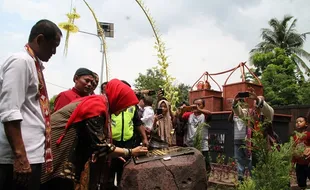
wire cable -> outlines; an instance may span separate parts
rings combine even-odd
[[[64,87],[53,83],[47,82],[46,83],[60,88],[68,90],[69,89],[71,88]]]

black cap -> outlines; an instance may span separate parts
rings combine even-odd
[[[75,77],[76,76],[80,76],[89,75],[94,76],[93,72],[90,70],[86,68],[81,68],[77,69],[77,70],[74,75],[73,82]]]

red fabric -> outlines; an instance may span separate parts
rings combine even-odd
[[[183,112],[182,119],[184,120],[188,120],[191,114],[193,114],[193,112],[185,112],[184,114]],[[205,115],[205,119],[206,119],[211,115],[207,114],[203,114]]]
[[[185,112],[184,114],[183,112],[182,119],[184,120],[188,120],[190,115],[193,113],[191,112]]]
[[[119,80],[118,79],[114,79],[110,81],[109,81],[106,86],[105,90],[109,103],[110,111],[113,115],[116,112],[128,107],[138,104],[139,101],[138,100],[134,92],[130,87]]]
[[[39,61],[37,57],[34,53],[30,46],[26,43],[25,48],[29,55],[34,59],[38,77],[39,82],[38,89],[38,93],[37,97],[40,104],[41,111],[45,122],[45,154],[44,154],[46,166],[46,173],[49,173],[53,171],[53,158],[51,146],[51,130],[50,117],[49,100],[45,81],[41,66]]]
[[[112,114],[116,112],[131,106],[138,104],[138,100],[133,90],[128,86],[122,82],[117,79],[113,79],[107,84],[106,89],[106,94],[108,99],[110,112]],[[73,112],[68,121],[66,128],[72,124],[90,118],[101,115],[104,115],[107,109],[104,99],[102,95],[93,95],[74,100],[73,102],[81,101]]]
[[[106,94],[108,99],[109,107],[108,109],[104,95],[96,95],[88,96],[74,100],[73,102],[81,101],[80,102],[71,115],[65,127],[66,131],[73,123],[76,123],[86,119],[101,115],[112,114],[116,112],[131,106],[138,104],[138,100],[133,90],[128,86],[119,80],[114,78],[113,80],[109,81],[106,88]],[[57,144],[60,144],[65,134],[58,139]],[[109,113],[106,112],[109,110]]]
[[[306,134],[303,138],[299,139],[298,140],[297,135],[294,135],[293,137],[296,144],[303,143],[307,146],[310,146],[310,132],[307,131],[303,132]],[[302,164],[305,165],[310,163],[310,158],[306,160],[305,158],[301,157],[294,157],[293,160],[294,163]]]
[[[58,110],[72,102],[72,101],[82,97],[79,93],[77,89],[73,87],[72,89],[65,91],[61,92],[56,98],[54,104],[54,112]]]

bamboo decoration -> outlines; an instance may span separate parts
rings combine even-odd
[[[71,12],[65,15],[68,17],[68,21],[66,22],[59,23],[58,26],[62,29],[66,31],[66,35],[64,51],[64,55],[66,56],[68,52],[69,38],[69,37],[71,33],[75,33],[79,31],[78,27],[74,24],[75,20],[76,19],[80,18],[80,15],[76,13],[76,8],[73,8],[73,12],[71,14]]]
[[[175,109],[175,104],[177,103],[178,99],[178,93],[177,89],[173,85],[175,78],[174,78],[168,74],[167,67],[168,69],[169,64],[167,61],[165,43],[163,42],[159,33],[160,33],[155,24],[155,23],[154,19],[150,16],[149,10],[144,4],[142,0],[136,0],[137,3],[147,18],[150,24],[154,34],[155,40],[156,40],[154,48],[157,50],[158,64],[160,68],[159,69],[164,78],[165,84],[161,87],[163,88],[165,92],[165,97],[168,99],[174,111]]]
[[[94,19],[96,23],[98,33],[98,37],[99,37],[102,43],[102,49],[104,54],[104,58],[106,73],[106,81],[110,80],[109,79],[109,70],[107,58],[107,48],[105,38],[105,36],[104,32],[99,23],[95,13],[88,3],[87,2],[86,0],[83,0],[86,5],[92,14]]]

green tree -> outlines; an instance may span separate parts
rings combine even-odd
[[[50,107],[50,111],[53,112],[54,108],[54,103],[57,96],[58,95],[54,95],[52,98],[51,97],[49,101]]]
[[[271,128],[272,124],[269,120],[264,122],[258,122],[257,130],[253,130],[252,138],[248,140],[254,145],[252,148],[252,155],[256,158],[257,162],[255,166],[252,170],[252,176],[244,181],[238,185],[237,189],[240,190],[285,190],[290,189],[288,185],[290,181],[290,172],[292,168],[292,162],[291,162],[293,155],[300,157],[303,153],[304,149],[304,146],[297,147],[292,136],[289,141],[282,144],[270,143],[270,139],[265,135],[266,127]],[[255,122],[252,118],[246,117],[241,119],[243,119],[245,123],[251,122],[251,123]],[[299,133],[295,134],[300,138],[302,138],[303,134]]]
[[[140,72],[138,78],[135,79],[135,86],[138,90],[142,90],[149,89],[157,90],[163,86],[165,82],[164,77],[157,67],[152,67],[154,68],[147,69],[146,74],[141,74]],[[178,98],[179,102],[188,101],[189,97],[189,94],[190,86],[183,83],[180,83],[177,87],[173,86],[173,88],[177,89],[178,93]]]
[[[285,50],[279,48],[275,48],[274,50],[267,53],[257,53],[253,55],[252,60],[254,64],[258,65],[262,65],[268,63],[262,72],[260,77],[262,83],[264,87],[264,94],[268,102],[274,105],[288,105],[295,104],[299,105],[310,104],[308,96],[310,92],[310,80],[306,81],[305,80],[301,73],[297,71],[296,66],[293,61],[285,52]]]
[[[177,86],[178,94],[179,97],[178,98],[179,102],[185,102],[183,101],[188,102],[189,100],[189,91],[191,87],[190,86],[183,83],[181,83]]]
[[[310,92],[310,78],[309,80],[305,82],[302,84],[300,89],[299,90],[299,94],[300,104],[303,105],[310,105],[310,100],[309,96]]]
[[[264,87],[264,95],[268,102],[273,105],[281,105],[300,104],[300,97],[299,93],[300,89],[300,85],[304,82],[301,78],[299,81],[300,76],[296,71],[296,66],[292,60],[285,54],[285,50],[276,47],[273,51],[266,53],[256,53],[253,57],[253,62],[256,64],[265,63],[269,63],[263,71],[261,78],[261,81]]]
[[[296,68],[300,73],[302,67],[309,76],[310,72],[309,66],[305,63],[303,59],[310,60],[310,53],[309,53],[303,49],[303,45],[306,39],[306,35],[310,33],[310,32],[302,33],[301,34],[297,32],[296,27],[297,19],[294,19],[289,25],[289,23],[294,17],[286,15],[283,20],[279,20],[273,17],[269,22],[271,28],[263,28],[261,34],[262,42],[256,45],[256,48],[252,49],[250,53],[251,53],[251,61],[253,55],[258,52],[261,53],[267,53],[274,50],[277,47],[285,50],[286,55],[290,57],[295,65],[297,66]],[[253,63],[257,68],[256,74],[261,74],[264,69],[268,66],[268,62],[263,63],[259,62],[261,64]]]
[[[161,73],[157,67],[154,67],[150,69],[147,69],[146,74],[143,74],[139,73],[139,75],[137,79],[135,79],[135,87],[139,90],[151,89],[156,90],[160,88],[164,83],[163,75]]]

